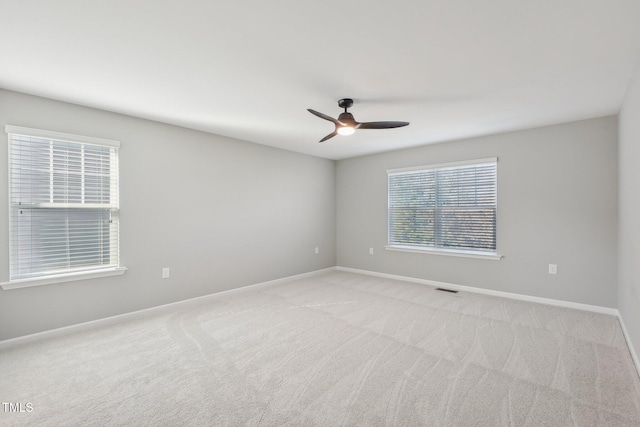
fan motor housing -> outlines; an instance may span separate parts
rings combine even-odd
[[[347,112],[344,112],[339,115],[338,120],[339,122],[343,123],[348,126],[355,126],[357,123],[354,118],[352,114]]]

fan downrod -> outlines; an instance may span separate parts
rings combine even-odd
[[[345,111],[346,113],[347,109],[352,107],[354,101],[350,98],[343,98],[345,99],[340,99],[338,102],[339,107],[345,109]]]

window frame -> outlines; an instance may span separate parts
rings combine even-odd
[[[106,139],[10,125],[5,125],[5,132],[9,151],[8,166],[9,179],[8,186],[9,234],[9,280],[0,284],[4,290],[89,279],[100,277],[105,277],[124,274],[127,269],[121,265],[119,235],[119,171],[118,167],[120,142]],[[109,234],[115,234],[114,238],[110,238],[109,253],[115,253],[116,263],[70,268],[60,271],[51,270],[39,274],[35,273],[25,277],[14,277],[14,273],[11,267],[14,255],[12,234],[16,232],[14,228],[14,209],[17,205],[13,202],[14,196],[12,172],[13,166],[11,154],[12,135],[46,139],[50,140],[53,145],[54,141],[65,143],[78,144],[81,150],[82,203],[63,202],[41,203],[35,203],[29,208],[56,209],[108,209],[115,214],[117,223],[115,229],[109,228]],[[84,154],[87,144],[116,150],[115,154],[110,154],[109,177],[116,179],[115,189],[110,190],[108,203],[85,203],[84,170],[85,165]],[[54,165],[49,165],[53,174]]]
[[[484,158],[454,162],[415,166],[411,167],[391,169],[387,169],[387,244],[384,250],[424,254],[428,254],[474,258],[483,259],[498,260],[503,257],[498,252],[498,225],[498,157]],[[409,174],[413,172],[425,172],[450,169],[467,166],[479,166],[485,164],[495,164],[496,170],[495,218],[496,218],[495,234],[496,244],[495,250],[483,250],[458,248],[454,249],[435,246],[419,245],[404,245],[391,243],[391,206],[389,182],[390,176],[406,173]],[[433,210],[437,213],[437,205]]]

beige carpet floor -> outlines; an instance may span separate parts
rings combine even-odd
[[[453,295],[428,286],[342,272],[331,272],[304,279],[214,296],[190,306],[107,327],[7,349],[0,353],[0,401],[32,403],[31,413],[6,413],[0,408],[0,425],[88,426],[93,425],[153,426],[259,425],[330,426],[353,425],[374,426],[640,426],[640,382],[617,319],[611,316],[462,292]]]

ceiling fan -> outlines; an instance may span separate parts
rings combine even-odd
[[[339,134],[342,135],[350,135],[354,133],[356,129],[382,129],[402,127],[409,125],[409,122],[397,121],[356,122],[352,114],[347,111],[353,104],[353,99],[347,98],[338,100],[338,106],[345,109],[339,116],[337,120],[327,115],[311,109],[306,109],[311,113],[326,120],[330,121],[335,124],[335,130],[331,133],[320,140],[319,142],[323,142]]]

